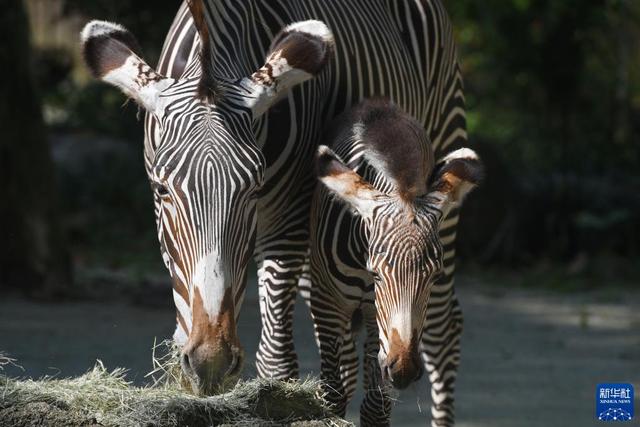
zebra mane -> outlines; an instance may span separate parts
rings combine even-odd
[[[386,181],[393,183],[395,191],[403,201],[410,202],[426,192],[428,181],[434,165],[434,154],[424,129],[410,116],[389,100],[383,99],[371,99],[363,102],[353,113],[356,121],[352,129],[354,139],[359,140],[364,146],[363,156],[369,165],[383,175]]]
[[[214,70],[213,56],[211,50],[211,40],[209,36],[209,30],[207,24],[205,0],[187,0],[188,6],[193,18],[195,26],[200,37],[200,46],[199,59],[201,67],[201,75],[198,87],[198,96],[202,99],[212,102],[216,99],[216,95],[220,92],[217,80],[215,77]]]

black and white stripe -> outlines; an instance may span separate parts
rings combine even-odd
[[[365,397],[361,409],[362,425],[382,425],[388,423],[390,410],[389,387],[404,388],[421,375],[420,353],[424,355],[436,398],[452,397],[452,382],[443,385],[436,380],[433,372],[438,372],[426,354],[428,344],[422,337],[427,316],[450,302],[429,301],[430,292],[442,287],[445,255],[439,233],[442,221],[479,179],[480,165],[475,153],[467,149],[455,150],[435,167],[430,142],[421,126],[391,102],[382,100],[365,100],[338,122],[325,141],[332,147],[321,146],[317,162],[318,175],[323,185],[317,185],[312,204],[311,227],[310,305],[322,358],[322,374],[327,384],[326,395],[342,415],[356,387],[358,358],[353,339],[356,327],[352,318],[362,317],[366,326],[365,349]],[[446,375],[453,379],[458,355],[449,347],[440,360],[448,359]],[[452,423],[452,401],[447,401],[446,416],[434,416],[433,424]]]
[[[216,246],[221,259],[219,266],[234,289],[234,300],[238,308],[242,300],[247,253],[252,253],[258,264],[261,309],[263,325],[258,357],[258,374],[285,378],[297,375],[297,364],[291,336],[291,319],[297,284],[307,262],[311,197],[314,186],[313,159],[323,128],[333,118],[366,97],[386,96],[421,123],[433,144],[437,157],[466,141],[462,86],[451,26],[442,4],[436,0],[250,0],[241,2],[229,0],[209,0],[203,3],[209,49],[204,55],[223,91],[226,82],[236,82],[258,70],[277,32],[292,23],[314,19],[326,23],[335,36],[334,54],[328,66],[314,79],[292,90],[281,102],[261,117],[252,117],[249,106],[234,102],[208,102],[199,97],[202,68],[199,58],[202,42],[186,3],[181,6],[165,42],[158,73],[181,82],[172,87],[173,95],[161,115],[149,113],[145,121],[145,163],[154,191],[158,230],[164,258],[176,282],[175,297],[179,315],[176,339],[184,341],[189,333],[190,300],[194,299],[189,284],[202,256]],[[453,288],[455,226],[458,218],[455,209],[441,225],[444,274],[431,291],[431,304],[422,345],[434,386],[435,420],[452,419],[451,405],[461,319]],[[175,206],[167,206],[163,179],[185,186]],[[162,169],[162,165],[171,165],[173,171],[195,173],[196,181]],[[202,227],[204,219],[212,221],[210,226]],[[204,168],[198,162],[213,161]],[[205,140],[215,142],[213,149]],[[252,195],[244,189],[255,188]]]

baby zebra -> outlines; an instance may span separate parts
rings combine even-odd
[[[420,377],[426,357],[421,342],[431,288],[443,270],[443,248],[439,235],[440,223],[450,210],[459,206],[465,196],[480,181],[482,166],[475,152],[465,148],[452,152],[434,165],[433,151],[423,127],[389,100],[366,100],[339,119],[326,140],[330,147],[319,146],[317,160],[317,172],[322,185],[318,185],[314,195],[311,224],[311,285],[309,301],[321,356],[322,372],[328,400],[334,404],[337,415],[343,415],[356,386],[358,359],[353,337],[360,324],[365,323],[365,397],[361,407],[361,425],[387,425],[390,414],[389,386],[402,390]]]

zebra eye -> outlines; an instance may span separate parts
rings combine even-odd
[[[165,197],[169,195],[169,191],[168,190],[165,186],[160,184],[157,184],[153,187],[155,187],[155,190],[160,197]]]
[[[371,272],[371,274],[373,278],[374,282],[379,282],[380,280],[380,276],[377,272],[373,271],[375,272]]]

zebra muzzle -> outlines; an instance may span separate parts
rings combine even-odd
[[[388,358],[386,362],[382,364],[381,368],[383,379],[385,380],[396,389],[405,389],[412,383],[418,380],[422,376],[423,372],[422,364],[420,362],[419,358],[409,354],[406,356],[397,356],[392,358]]]
[[[241,348],[237,346],[223,344],[219,346],[202,345],[197,347],[188,347],[184,349],[181,355],[181,367],[183,372],[189,379],[194,392],[201,395],[210,395],[222,390],[228,386],[234,384],[243,367],[244,354]]]

